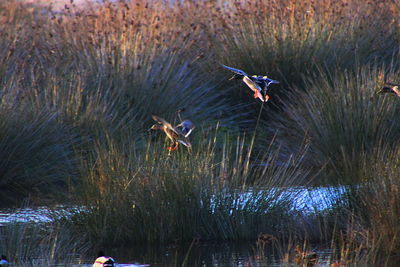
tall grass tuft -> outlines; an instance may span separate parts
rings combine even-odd
[[[307,83],[304,77],[310,76],[331,75],[336,79],[337,70],[352,70],[358,66],[377,62],[391,64],[393,54],[398,53],[398,5],[393,3],[376,1],[371,1],[362,5],[357,1],[259,1],[248,3],[227,3],[225,12],[221,12],[218,33],[209,38],[214,47],[216,61],[245,70],[249,74],[266,75],[281,82],[281,84],[270,88],[271,101],[267,106],[268,110],[282,110],[284,103],[295,100],[287,96],[290,91],[307,90]],[[375,16],[377,9],[384,14],[378,21]],[[268,112],[262,115],[268,121],[274,118]],[[244,96],[234,92],[237,99]]]
[[[63,224],[22,223],[10,222],[0,228],[0,249],[2,254],[6,255],[12,266],[52,266],[57,264],[68,265],[79,263],[81,257],[87,253],[87,246],[82,242],[82,238],[78,238],[72,235],[72,232]]]
[[[14,139],[6,145],[14,144],[15,154],[23,155],[29,162],[15,158],[13,165],[18,163],[19,171],[13,172],[14,168],[5,161],[3,173],[12,173],[17,179],[3,178],[4,187],[18,193],[15,185],[6,185],[12,181],[26,182],[26,189],[33,186],[26,177],[41,177],[39,186],[48,183],[48,178],[66,181],[74,177],[77,171],[70,167],[70,161],[76,162],[92,153],[96,144],[110,139],[124,144],[127,135],[137,141],[143,141],[143,134],[152,123],[150,114],[156,114],[176,123],[176,111],[181,108],[187,108],[182,117],[192,120],[198,127],[212,125],[219,121],[230,130],[235,131],[245,122],[244,114],[237,111],[239,105],[225,102],[223,98],[224,91],[218,90],[213,75],[204,75],[201,68],[208,56],[189,52],[201,37],[197,26],[183,34],[178,14],[180,10],[154,3],[150,8],[143,2],[124,4],[109,4],[97,9],[90,9],[80,14],[49,13],[45,16],[39,8],[26,9],[24,5],[16,1],[9,1],[0,12],[5,23],[0,25],[0,31],[5,34],[0,43],[1,104],[4,109],[4,140]],[[40,159],[39,154],[31,150],[30,143],[38,144],[37,149],[43,149],[50,160]],[[14,129],[12,125],[17,119],[20,126]],[[38,192],[34,185],[30,193]],[[58,163],[63,161],[65,165],[61,168]],[[5,148],[6,155],[11,149]],[[29,128],[38,128],[32,132]],[[26,15],[17,16],[20,12]],[[22,131],[19,135],[14,131]],[[37,162],[30,159],[37,158]]]
[[[162,144],[149,143],[146,150],[138,154],[133,145],[120,147],[114,143],[98,146],[98,157],[93,161],[88,162],[91,167],[84,181],[85,185],[79,195],[83,196],[84,209],[71,219],[74,224],[83,226],[79,230],[88,233],[91,241],[103,246],[136,242],[159,242],[163,243],[189,241],[194,239],[205,240],[238,240],[255,238],[259,232],[268,231],[273,234],[283,230],[289,225],[293,196],[284,195],[285,189],[303,179],[307,172],[302,170],[299,155],[287,160],[280,169],[276,166],[277,151],[270,151],[263,156],[265,167],[255,167],[250,160],[252,152],[241,138],[231,144],[228,140],[214,139],[210,136],[209,140],[200,140],[194,144],[193,155],[181,149],[169,157]]]
[[[285,86],[300,85],[303,81],[302,76],[319,72],[316,67],[325,64],[330,69],[334,67],[351,68],[360,63],[364,64],[377,59],[389,64],[392,55],[396,50],[398,18],[396,15],[399,7],[393,3],[382,3],[378,1],[371,1],[362,6],[356,1],[326,1],[257,1],[256,3],[228,4],[225,13],[221,12],[222,17],[220,34],[213,36],[218,60],[230,60],[226,63],[238,66],[245,66],[252,71],[273,75],[284,82]],[[387,16],[379,20],[374,19],[377,9]],[[236,23],[242,20],[247,23]],[[373,32],[377,34],[365,34]],[[282,77],[277,77],[280,73]]]
[[[76,178],[78,173],[78,161],[74,152],[74,146],[78,141],[72,130],[69,127],[58,122],[56,114],[44,110],[40,113],[32,114],[30,108],[5,108],[4,105],[0,110],[0,155],[1,159],[0,168],[0,187],[2,192],[0,197],[2,205],[11,204],[21,200],[25,197],[32,197],[31,201],[35,202],[40,198],[43,200],[49,197],[51,198],[55,197],[52,191],[66,192],[68,187],[71,183],[76,182]],[[65,200],[65,195],[59,193],[59,200]]]
[[[357,172],[362,170],[362,165],[365,157],[375,149],[382,148],[389,148],[397,145],[400,135],[399,121],[396,115],[400,106],[397,99],[384,95],[375,94],[383,83],[382,79],[384,70],[378,67],[360,67],[357,72],[338,72],[334,75],[323,75],[318,79],[308,80],[307,92],[290,95],[295,101],[284,106],[285,113],[275,121],[271,123],[278,133],[274,132],[282,145],[284,151],[291,152],[305,139],[310,145],[310,153],[307,159],[309,164],[318,168],[327,164],[327,169],[334,176],[327,182],[333,182],[337,181],[349,183],[361,182],[356,177],[362,178]]]
[[[363,172],[361,174],[367,182],[363,183],[349,191],[345,198],[347,201],[342,202],[342,207],[355,216],[353,225],[356,226],[355,234],[353,242],[361,243],[365,248],[374,251],[381,259],[382,255],[386,257],[392,256],[399,253],[400,249],[400,225],[397,218],[400,204],[399,191],[399,145],[396,145],[388,151],[383,149],[376,149],[372,154],[366,156],[362,166]]]

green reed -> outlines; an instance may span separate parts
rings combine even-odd
[[[83,239],[73,235],[69,228],[63,223],[58,224],[52,223],[26,223],[10,222],[0,228],[0,249],[2,254],[6,255],[12,266],[48,266],[58,264],[65,264],[70,265],[80,263],[80,257],[88,252],[88,246],[83,241]]]
[[[138,154],[133,145],[120,147],[112,142],[105,146],[100,144],[97,151],[99,156],[93,161],[88,162],[91,167],[84,181],[84,186],[80,194],[83,198],[84,209],[71,220],[75,223],[85,226],[81,229],[89,234],[90,239],[100,245],[106,245],[137,242],[157,242],[166,243],[176,241],[189,241],[195,238],[203,240],[235,240],[255,238],[260,231],[281,231],[291,220],[291,201],[295,196],[282,195],[286,188],[304,179],[308,172],[301,168],[300,155],[288,159],[282,163],[283,167],[276,167],[279,151],[269,151],[258,157],[266,166],[254,166],[252,152],[241,137],[232,143],[211,133],[208,140],[198,138],[195,142],[192,155],[182,148],[169,156],[165,150],[163,142],[149,143],[145,151]]]
[[[276,128],[272,131],[282,143],[285,151],[294,151],[297,145],[305,140],[310,144],[310,154],[307,162],[317,168],[327,164],[327,174],[332,173],[337,181],[352,183],[359,182],[357,172],[363,170],[362,163],[367,155],[375,149],[381,148],[385,151],[390,151],[390,148],[398,144],[400,131],[396,114],[400,103],[389,95],[376,95],[383,83],[383,77],[385,70],[379,67],[369,66],[360,68],[353,72],[343,72],[337,71],[334,75],[322,76],[318,79],[309,80],[307,92],[290,95],[291,99],[297,99],[293,104],[284,104],[285,113],[272,124]],[[389,70],[386,75],[390,77],[396,77],[395,72]]]

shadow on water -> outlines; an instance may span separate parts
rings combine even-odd
[[[203,243],[195,242],[191,244],[176,245],[164,247],[158,246],[137,246],[116,251],[109,251],[110,255],[114,257],[118,263],[144,263],[153,266],[167,267],[171,266],[257,266],[257,260],[255,256],[255,242],[227,242]],[[270,256],[263,258],[263,263],[269,266],[279,266],[279,261],[275,259],[271,248]]]
[[[264,246],[263,249],[257,248],[256,242],[245,241],[243,242],[233,242],[197,243],[175,246],[159,247],[161,246],[137,246],[116,251],[109,251],[110,255],[116,259],[120,266],[136,266],[128,264],[143,264],[160,267],[185,266],[220,266],[239,267],[262,266],[282,266],[282,263],[289,266],[292,264],[294,254],[283,258],[279,254],[273,246]],[[330,266],[332,253],[332,249],[318,249],[316,253],[318,260],[313,263],[319,266]],[[92,260],[86,259],[87,264]],[[86,267],[91,265],[82,265]]]
[[[296,256],[295,248],[287,245],[279,244],[270,240],[260,245],[256,240],[236,242],[219,241],[211,242],[195,241],[191,243],[167,246],[145,245],[130,246],[123,249],[105,251],[107,255],[116,259],[119,264],[116,266],[144,266],[142,264],[153,266],[234,266],[238,267],[263,266],[292,266]],[[320,188],[293,187],[287,189],[286,194],[292,194],[296,196],[292,205],[293,210],[305,214],[317,214],[332,207],[346,191],[346,187]],[[54,214],[68,218],[68,214],[79,211],[83,207],[72,207],[60,206],[54,210],[44,207],[12,209],[0,209],[0,228],[12,223],[22,224],[31,223],[36,225],[42,223],[51,223],[54,218]],[[328,247],[308,246],[304,253],[314,253],[317,266],[330,266],[333,262],[332,258],[339,253],[334,251]],[[92,265],[96,257],[96,253],[84,255],[78,253],[72,257],[67,257],[74,265],[68,265],[60,263],[51,266],[76,266],[87,267]],[[246,200],[249,193],[243,193],[242,199]],[[391,262],[399,262],[397,260],[387,259]],[[47,259],[39,258],[38,261],[44,261]],[[296,266],[308,266],[304,265],[297,264]]]

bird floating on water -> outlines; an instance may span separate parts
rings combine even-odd
[[[268,87],[272,84],[279,84],[279,81],[274,80],[270,79],[266,76],[255,75],[251,76],[245,73],[244,71],[237,69],[221,64],[223,67],[235,73],[235,75],[234,76],[230,78],[230,80],[235,79],[241,79],[254,93],[254,98],[258,98],[263,102],[267,102],[270,98],[268,94],[267,96],[267,91]]]
[[[188,137],[192,131],[195,127],[193,123],[189,120],[185,120],[181,122],[181,123],[174,127],[169,123],[163,119],[153,114],[152,117],[157,123],[152,126],[149,130],[163,130],[166,135],[172,142],[171,146],[166,148],[170,151],[173,151],[177,149],[180,144],[186,146],[189,152],[191,149],[191,144],[188,139]]]
[[[0,267],[6,267],[10,266],[6,256],[5,255],[1,255],[0,262]]]
[[[386,81],[385,86],[383,86],[381,90],[376,93],[378,94],[382,94],[387,93],[392,94],[398,97],[400,97],[400,90],[399,88],[400,84],[389,83],[387,82]]]
[[[100,251],[98,254],[98,256],[95,261],[93,265],[93,267],[114,267],[115,265],[115,260],[113,258],[105,256],[104,253],[105,252]]]
[[[293,260],[293,261],[296,265],[303,266],[316,266],[318,260],[318,256],[316,252],[314,251],[304,251],[300,246],[296,246],[294,250],[295,254]]]

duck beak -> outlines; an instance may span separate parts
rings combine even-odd
[[[231,80],[235,79],[235,75],[230,78],[227,80]]]

